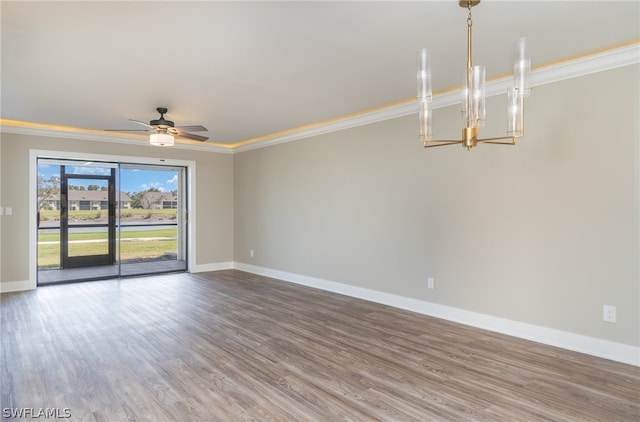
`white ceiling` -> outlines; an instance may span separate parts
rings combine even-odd
[[[5,119],[89,129],[140,129],[131,119],[146,121],[157,118],[156,106],[169,107],[167,117],[178,125],[204,124],[213,143],[232,144],[405,100],[415,96],[416,58],[421,47],[428,47],[432,54],[434,90],[443,90],[460,84],[466,60],[466,10],[459,7],[457,0],[400,2],[327,1],[270,2],[102,1],[39,2],[2,0],[1,5],[2,42],[1,83],[1,117]],[[636,40],[640,37],[640,1],[495,1],[485,0],[473,10],[474,64],[485,64],[488,78],[510,72],[514,40],[526,35],[534,67]]]

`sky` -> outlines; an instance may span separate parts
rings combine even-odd
[[[151,188],[155,188],[164,192],[169,192],[177,189],[177,184],[178,170],[169,170],[165,171],[155,170],[130,169],[122,168],[120,171],[120,177],[121,191],[131,193],[145,191]],[[110,168],[105,167],[78,166],[70,168],[68,166],[66,171],[74,174],[88,174],[109,175]],[[54,175],[60,176],[60,165],[40,164],[38,167],[38,174],[43,176],[45,180]],[[102,183],[90,180],[83,184],[79,179],[72,184],[78,185],[97,184],[101,187]]]

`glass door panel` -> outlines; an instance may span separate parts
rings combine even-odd
[[[115,222],[116,199],[115,190],[115,168],[106,168],[93,165],[91,174],[83,174],[79,172],[77,167],[62,165],[61,170],[61,191],[60,195],[61,207],[60,221],[61,225],[61,250],[62,268],[71,268],[107,265],[112,265],[116,264],[115,245]],[[87,167],[83,166],[85,173]]]
[[[183,271],[187,269],[185,233],[187,223],[185,201],[186,195],[185,182],[186,168],[179,167],[133,164],[120,164],[120,177],[122,189],[127,192],[131,202],[127,208],[122,207],[120,217],[121,249],[120,254],[122,275],[137,275],[164,272]]]
[[[108,227],[95,226],[91,227],[76,227],[70,226],[68,229],[68,244],[67,253],[68,257],[72,258],[84,256],[100,256],[109,255],[109,234]]]

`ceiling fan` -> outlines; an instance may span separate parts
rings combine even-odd
[[[105,129],[106,131],[123,132],[146,132],[151,134],[150,140],[153,145],[173,145],[173,137],[177,137],[199,141],[205,141],[210,138],[194,134],[188,132],[208,131],[208,129],[202,125],[182,126],[175,126],[173,121],[167,120],[164,116],[169,110],[163,107],[159,107],[155,109],[160,115],[160,119],[152,120],[148,123],[132,119],[129,120],[147,127],[147,129],[139,129],[135,130],[125,129]]]

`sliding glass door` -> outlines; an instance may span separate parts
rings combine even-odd
[[[182,271],[187,270],[187,209],[186,168],[140,164],[68,160],[38,158],[38,284],[98,279],[127,276]]]

